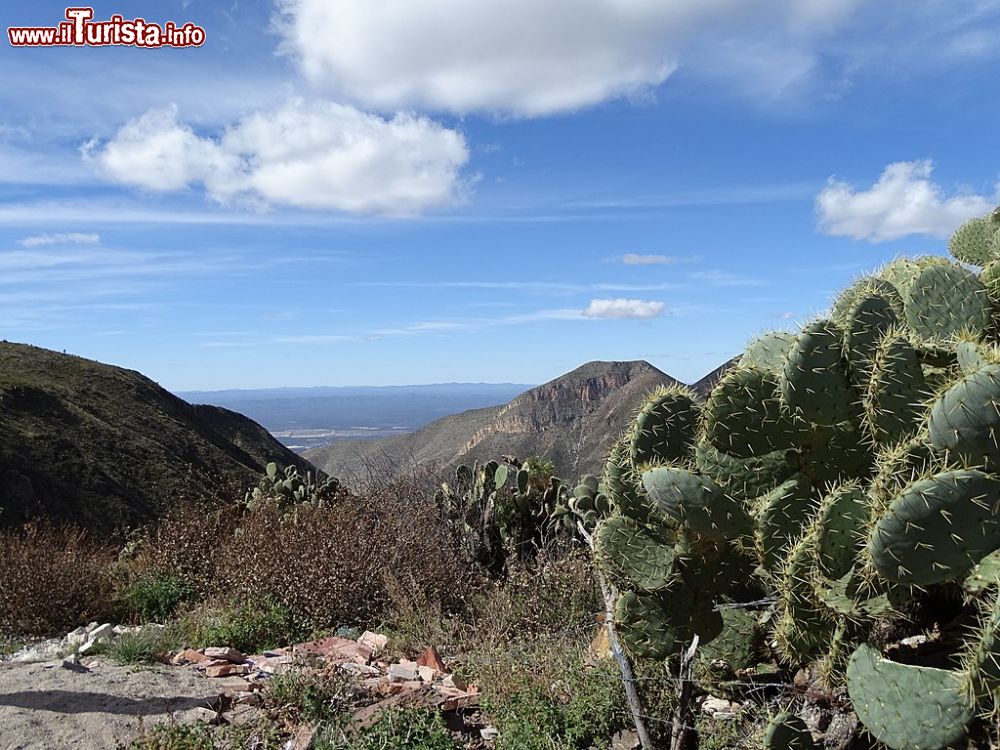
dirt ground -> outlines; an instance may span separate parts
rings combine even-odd
[[[39,663],[0,663],[0,750],[113,750],[119,742],[128,742],[138,734],[141,723],[148,727],[166,720],[187,723],[212,717],[209,711],[227,687],[227,680],[206,678],[193,669],[163,666],[141,667],[122,667],[94,657],[76,666],[63,666],[62,661]]]

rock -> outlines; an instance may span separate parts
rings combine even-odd
[[[10,661],[17,662],[43,662],[60,660],[66,656],[68,651],[72,650],[65,645],[61,640],[50,640],[41,642],[25,648],[15,653],[10,659]]]
[[[373,666],[360,664],[353,662],[346,662],[338,666],[341,670],[350,674],[366,677],[377,676],[381,676],[381,670]]]
[[[622,730],[612,738],[611,750],[637,750],[642,747],[637,733],[633,730]]]
[[[246,661],[246,657],[238,650],[230,647],[209,647],[204,649],[204,656],[210,659],[224,660],[233,663],[241,663]]]
[[[386,648],[388,641],[387,636],[370,631],[365,631],[357,640],[358,643],[370,649],[374,658],[377,656]]]
[[[284,746],[289,750],[308,750],[313,744],[319,725],[317,724],[307,724],[300,727],[294,737]]]
[[[388,672],[389,679],[394,682],[411,681],[418,681],[420,677],[417,663],[404,660],[390,665]]]
[[[499,730],[494,726],[490,725],[483,728],[480,731],[481,738],[487,741],[494,741],[499,738],[500,734]]]
[[[420,679],[428,683],[434,682],[436,675],[440,673],[430,666],[418,665],[417,669]]]
[[[441,685],[448,688],[455,688],[461,691],[464,691],[468,689],[468,682],[453,674],[449,674],[444,676],[441,682]]]
[[[735,718],[740,707],[740,704],[712,696],[707,696],[701,706],[701,711],[707,715],[718,720],[727,720]]]
[[[215,724],[219,722],[219,714],[214,710],[204,707],[198,707],[189,709],[174,714],[174,719],[178,724],[185,725],[190,725],[204,723]]]
[[[95,628],[89,632],[86,642],[78,648],[78,652],[81,656],[92,651],[99,645],[103,643],[110,642],[115,636],[112,626],[108,622]]]
[[[203,664],[212,660],[200,651],[188,648],[182,651],[171,660],[175,665],[186,664]]]
[[[845,750],[850,747],[858,728],[859,721],[855,713],[836,713],[831,716],[823,738],[823,745],[826,750]]]
[[[417,660],[417,665],[425,667],[430,667],[431,669],[443,674],[449,672],[436,649],[432,646],[427,649]]]
[[[234,664],[227,662],[210,665],[205,668],[206,677],[213,678],[236,676],[248,675],[250,671],[250,666],[243,664]]]
[[[339,663],[349,661],[365,664],[372,658],[373,650],[368,646],[355,641],[335,636],[299,644],[293,647],[294,656],[321,657],[328,662]]]
[[[75,647],[84,644],[88,637],[88,629],[84,626],[80,626],[66,635],[65,640],[66,644],[71,647]]]

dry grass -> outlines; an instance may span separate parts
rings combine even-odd
[[[113,579],[114,547],[96,540],[80,529],[46,524],[31,524],[20,529],[0,532],[0,630],[26,636],[46,636],[56,634],[90,621],[108,619],[114,610]]]

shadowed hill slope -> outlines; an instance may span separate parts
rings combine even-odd
[[[103,530],[154,516],[185,492],[211,492],[226,487],[244,488],[255,482],[269,460],[311,469],[306,461],[285,448],[256,423],[239,414],[218,407],[190,405],[136,372],[31,346],[2,342],[0,346],[0,525],[10,525],[43,515]]]
[[[343,441],[307,452],[305,456],[322,469],[349,482],[365,478],[366,471],[405,473],[423,465],[447,467],[460,463],[512,455],[522,457],[541,455],[554,462],[559,472],[566,477],[599,472],[609,445],[629,422],[645,395],[658,386],[677,385],[678,381],[644,361],[616,362],[594,362],[584,365],[548,383],[529,390],[502,406],[472,410],[440,419],[411,434],[370,441]]]

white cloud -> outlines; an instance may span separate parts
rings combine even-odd
[[[616,298],[614,299],[593,299],[584,312],[584,316],[590,318],[613,319],[649,319],[661,316],[666,308],[662,302],[633,299]]]
[[[176,191],[202,184],[210,197],[222,203],[241,202],[359,213],[410,215],[458,200],[461,192],[460,171],[470,156],[463,134],[422,117],[399,113],[389,120],[329,101],[293,99],[278,109],[254,113],[235,123],[218,138],[202,136],[178,119],[176,107],[150,111],[123,126],[107,143],[90,142],[83,147],[83,156],[102,177],[110,181],[151,191]]]
[[[28,236],[18,241],[19,245],[30,248],[35,247],[51,245],[80,244],[98,244],[100,241],[100,236],[95,233],[53,233]]]
[[[678,262],[678,258],[670,256],[651,254],[646,254],[626,253],[621,258],[622,263],[626,265],[670,265]]]
[[[281,12],[285,47],[311,81],[368,106],[389,110],[401,107],[427,107],[458,112],[484,110],[534,116],[576,109],[619,97],[642,95],[666,80],[690,51],[692,61],[711,61],[716,49],[741,49],[734,57],[755,62],[743,78],[758,89],[772,79],[777,87],[787,90],[795,76],[809,74],[815,56],[812,41],[842,21],[860,4],[860,0],[502,0],[366,0],[275,0]]]
[[[879,243],[914,235],[927,235],[945,239],[961,224],[968,219],[988,212],[1000,198],[1000,184],[996,195],[989,197],[963,192],[947,197],[940,186],[931,181],[933,162],[929,160],[889,163],[876,183],[866,190],[857,190],[848,183],[832,178],[816,198],[819,226],[826,234]]]

